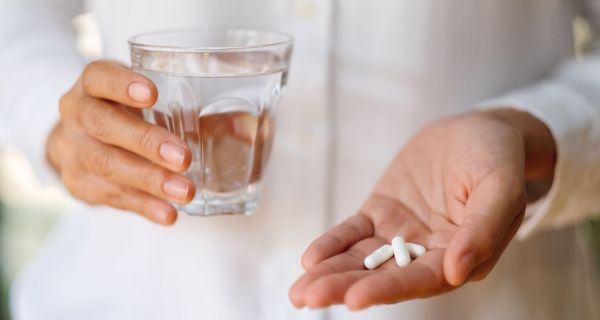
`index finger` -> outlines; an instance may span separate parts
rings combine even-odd
[[[370,237],[374,234],[374,229],[371,221],[364,214],[355,214],[342,223],[336,226],[312,242],[306,250],[302,258],[302,264],[305,270],[307,270],[324,260],[337,254],[345,251],[356,243],[363,239]]]
[[[100,60],[88,64],[84,70],[80,79],[80,83],[84,91],[93,97],[105,99],[121,103],[128,106],[141,108],[153,106],[158,96],[157,90],[153,82],[144,76],[129,69],[115,62]]]
[[[335,303],[342,303],[344,294],[347,288],[354,282],[361,278],[369,275],[376,270],[365,270],[364,263],[365,257],[371,252],[387,242],[384,238],[372,237],[359,241],[347,250],[341,253],[331,257],[319,263],[304,274],[294,283],[289,292],[290,301],[298,308],[308,306],[311,308],[323,308]],[[325,283],[322,279],[328,279]]]
[[[428,252],[407,266],[399,268],[395,265],[389,268],[383,268],[376,270],[368,276],[357,280],[345,291],[344,302],[350,310],[358,310],[366,308],[373,305],[384,304],[390,304],[417,298],[422,298],[434,296],[453,289],[446,281],[444,276],[443,269],[444,249],[435,249]]]
[[[80,124],[85,132],[96,139],[108,144],[113,145],[134,153],[175,172],[183,172],[190,164],[192,156],[188,145],[175,134],[161,127],[139,119],[119,108],[115,107],[113,103],[104,100],[87,97],[81,101],[77,115]]]

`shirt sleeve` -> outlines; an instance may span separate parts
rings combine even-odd
[[[503,106],[510,106],[516,109],[528,112],[545,123],[554,137],[557,149],[557,160],[552,187],[544,197],[528,207],[523,224],[517,236],[524,238],[541,231],[574,225],[600,213],[600,51],[562,64],[550,78],[531,86],[482,103],[479,107],[488,108]],[[596,36],[600,34],[600,0],[587,0],[585,8],[587,17]]]
[[[84,63],[84,59],[78,52],[76,46],[76,33],[72,23],[73,18],[82,11],[82,2],[71,0],[44,0],[30,1],[0,0],[0,42],[2,46],[0,53],[0,112],[0,145],[13,145],[23,151],[31,163],[35,173],[45,183],[55,180],[55,174],[45,160],[45,145],[47,137],[59,117],[58,104],[60,96],[74,84]]]

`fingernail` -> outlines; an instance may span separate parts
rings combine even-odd
[[[143,103],[148,101],[151,97],[151,92],[150,88],[146,83],[140,82],[132,82],[128,87],[128,94],[130,98],[138,102]]]
[[[185,158],[185,149],[178,145],[170,142],[166,142],[160,145],[159,152],[160,156],[166,161],[174,165],[178,166],[182,165]]]
[[[163,189],[165,193],[174,198],[181,199],[185,199],[189,191],[189,185],[183,181],[177,178],[172,178],[168,180],[163,184]]]

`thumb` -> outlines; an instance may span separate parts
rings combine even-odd
[[[513,221],[525,210],[526,201],[523,177],[513,173],[493,173],[487,175],[473,190],[469,196],[464,211],[464,219],[458,230],[453,237],[446,251],[444,258],[444,274],[447,280],[451,285],[458,286],[464,283],[473,269],[491,257],[504,249],[505,238]]]

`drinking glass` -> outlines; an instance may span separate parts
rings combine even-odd
[[[196,185],[196,194],[188,205],[177,205],[177,209],[192,215],[251,214],[257,207],[261,179],[269,156],[274,134],[274,110],[286,82],[293,41],[288,34],[272,31],[226,28],[163,31],[140,34],[129,39],[132,68],[152,80],[158,89],[158,98],[154,106],[143,111],[144,119],[176,134],[188,144],[192,153],[192,163],[185,173]]]

